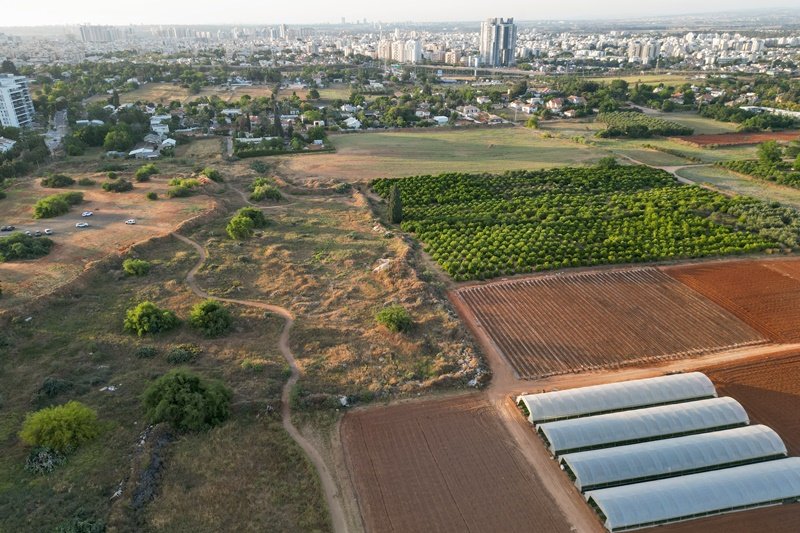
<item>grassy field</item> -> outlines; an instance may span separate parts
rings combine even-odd
[[[189,525],[206,530],[218,529],[213,520],[225,520],[224,530],[263,530],[270,519],[281,530],[327,531],[330,527],[313,469],[280,427],[279,418],[263,414],[267,405],[277,407],[287,368],[275,345],[283,320],[253,310],[231,307],[236,322],[230,335],[210,341],[185,325],[172,332],[141,340],[121,331],[124,310],[147,298],[185,318],[191,305],[199,301],[182,281],[197,259],[193,249],[171,238],[140,250],[136,255],[154,264],[150,274],[144,278],[123,277],[117,269],[98,271],[90,281],[32,314],[32,321],[14,320],[4,326],[0,362],[0,389],[4,401],[0,414],[0,513],[3,531],[50,531],[79,512],[118,531],[147,530],[187,531]],[[230,421],[208,433],[179,436],[166,450],[167,463],[161,497],[137,511],[129,505],[140,475],[130,475],[140,435],[146,426],[139,398],[148,383],[171,367],[164,354],[178,343],[193,343],[203,351],[196,361],[188,364],[196,372],[223,380],[234,391],[233,412]],[[74,398],[96,409],[105,428],[99,438],[73,453],[65,464],[48,476],[34,476],[23,469],[27,450],[16,436],[26,412],[48,405],[64,403]],[[58,378],[68,384],[65,391],[50,397],[38,392],[46,377]],[[155,346],[160,353],[151,359],[134,358],[133,351],[143,344]],[[257,359],[263,362],[262,371],[247,370],[240,365],[244,359]],[[120,486],[124,492],[117,498],[111,497]],[[114,384],[114,392],[101,389]],[[145,445],[144,463],[149,460]]]
[[[623,76],[591,77],[587,80],[609,83],[616,79],[621,79],[626,81],[630,84],[640,83],[644,83],[652,85],[657,85],[662,83],[666,85],[680,85],[686,83],[691,83],[694,81],[692,76],[687,74],[674,74],[666,73],[664,74],[635,74]]]
[[[264,96],[269,97],[272,93],[272,85],[256,85],[248,87],[239,87],[231,89],[220,86],[212,86],[202,87],[199,94],[191,94],[189,87],[183,87],[177,84],[162,82],[145,83],[133,91],[120,93],[120,103],[149,102],[166,105],[173,101],[184,103],[204,96],[209,97],[216,96],[225,101],[237,100],[244,95],[249,95],[254,98]],[[95,95],[88,100],[92,102],[100,102],[108,99],[108,95]]]
[[[199,160],[202,162],[210,162],[221,159],[226,140],[221,137],[213,138],[208,138],[194,139],[187,143],[183,143],[177,146],[175,153],[176,158],[187,158],[196,162]]]
[[[600,150],[559,138],[544,138],[539,132],[522,128],[482,128],[478,129],[417,130],[377,133],[335,135],[330,138],[338,151],[334,154],[282,158],[282,171],[295,178],[325,177],[354,181],[362,181],[383,177],[462,171],[471,172],[500,172],[505,170],[543,168],[571,164],[592,164],[605,154]]]
[[[726,169],[714,166],[705,166],[703,167],[686,168],[678,171],[678,175],[696,182],[696,183],[709,185],[725,193],[751,196],[767,201],[776,201],[800,210],[800,190],[766,181],[747,177],[727,171]]]

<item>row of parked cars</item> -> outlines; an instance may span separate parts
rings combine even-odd
[[[39,230],[32,231],[27,229],[24,234],[31,236],[39,237],[43,235],[52,235],[54,230],[48,228],[43,231]],[[15,231],[16,227],[12,225],[9,225],[0,227],[0,231],[5,232]],[[83,228],[90,227],[90,223],[83,221],[76,223],[75,228]],[[85,211],[80,215],[85,218],[93,215],[93,211]],[[127,219],[124,224],[131,225],[136,225],[136,219]]]

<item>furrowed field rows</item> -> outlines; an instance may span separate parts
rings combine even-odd
[[[796,260],[780,261],[739,261],[716,264],[683,266],[666,268],[665,272],[723,307],[775,342],[800,342],[800,263]]]
[[[627,270],[544,276],[463,288],[456,292],[468,307],[478,323],[521,378],[532,378],[577,371],[620,366],[658,359],[676,358],[765,342],[764,338],[733,315],[654,268],[640,268]]]

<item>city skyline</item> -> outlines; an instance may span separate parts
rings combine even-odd
[[[409,8],[408,4],[378,4],[364,0],[356,0],[333,4],[319,0],[307,0],[301,10],[289,5],[264,7],[261,3],[245,1],[232,10],[225,4],[199,4],[185,0],[177,0],[161,7],[158,12],[131,11],[123,12],[116,6],[95,0],[82,0],[68,4],[51,0],[41,0],[35,11],[19,9],[4,12],[2,27],[92,24],[123,25],[134,24],[316,24],[351,22],[364,20],[388,23],[409,22],[439,22],[478,21],[495,17],[513,17],[520,22],[542,20],[599,20],[667,16],[753,10],[752,3],[741,0],[709,0],[701,5],[687,0],[675,0],[668,5],[644,6],[639,2],[627,0],[601,5],[589,0],[574,0],[566,13],[561,5],[545,6],[521,5],[505,0],[488,7],[484,4],[447,1],[429,5],[418,11]],[[770,0],[757,9],[764,11],[781,8],[797,8],[796,0]]]

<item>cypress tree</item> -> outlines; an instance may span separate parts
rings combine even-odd
[[[389,208],[389,213],[390,221],[395,224],[401,223],[403,218],[403,209],[401,195],[397,186],[393,185],[390,191],[388,202]]]

